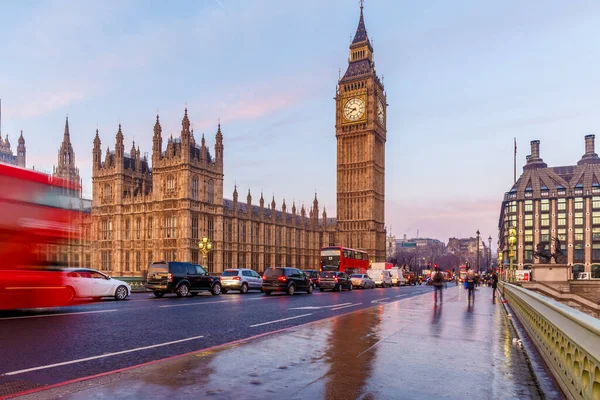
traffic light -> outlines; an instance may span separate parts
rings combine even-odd
[[[439,268],[438,267],[437,263],[435,263],[434,266],[435,269]]]

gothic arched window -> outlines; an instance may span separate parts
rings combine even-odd
[[[198,179],[197,177],[193,177],[192,182],[192,199],[194,200],[198,200]]]
[[[166,179],[166,189],[169,190],[174,190],[175,188],[175,179],[172,175],[168,175]]]
[[[104,185],[104,197],[106,198],[110,198],[112,196],[111,185],[107,183],[107,184]]]

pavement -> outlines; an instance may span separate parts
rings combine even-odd
[[[467,303],[466,292],[461,286],[450,285],[444,292],[442,304],[434,305],[432,292],[381,304],[312,322],[262,333],[252,337],[170,358],[70,382],[63,383],[17,398],[22,399],[134,399],[157,398],[263,399],[280,398],[298,399],[313,398],[339,399],[522,399],[561,398],[559,393],[544,393],[522,346],[512,341],[517,334],[500,300],[492,301],[490,288],[477,288],[475,302]]]

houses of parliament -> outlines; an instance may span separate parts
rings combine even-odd
[[[384,201],[385,189],[386,96],[383,85],[375,70],[372,45],[367,34],[361,5],[358,27],[351,44],[347,70],[337,83],[335,100],[337,151],[337,201],[336,218],[328,218],[326,210],[320,208],[316,192],[310,207],[263,198],[263,193],[238,193],[237,186],[229,199],[224,197],[224,165],[226,154],[226,131],[219,123],[216,127],[214,149],[208,149],[203,135],[198,141],[192,130],[187,108],[183,112],[179,137],[164,137],[159,114],[154,121],[151,159],[143,155],[134,144],[126,151],[126,130],[119,124],[113,149],[103,147],[98,129],[93,141],[92,194],[91,204],[82,200],[74,205],[85,211],[79,227],[82,239],[75,240],[64,255],[57,247],[55,256],[72,265],[84,265],[121,277],[142,277],[150,263],[157,261],[186,261],[205,264],[197,244],[204,237],[210,238],[213,246],[206,259],[208,271],[219,272],[227,268],[251,268],[261,271],[273,265],[315,269],[319,264],[321,247],[333,245],[355,248],[367,251],[373,261],[383,261],[385,257]],[[68,118],[55,175],[80,180],[70,139]]]

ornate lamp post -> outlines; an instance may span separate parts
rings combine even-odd
[[[212,249],[212,243],[211,243],[209,238],[205,237],[203,237],[202,241],[198,242],[198,246],[203,257],[205,267],[207,266],[207,262],[206,261],[208,254]]]
[[[491,235],[489,235],[488,240],[489,245],[488,248],[488,264],[487,268],[489,271],[492,267],[492,263],[491,258],[492,257],[491,246],[492,239]]]
[[[476,267],[477,271],[475,272],[479,273],[480,267],[480,248],[479,250],[480,242],[480,232],[478,229],[476,233],[477,235],[477,248],[476,263]]]
[[[517,232],[515,227],[511,226],[509,229],[509,271],[510,275],[509,282],[515,282],[515,274],[514,267],[513,263],[515,258],[515,247],[517,240]]]

